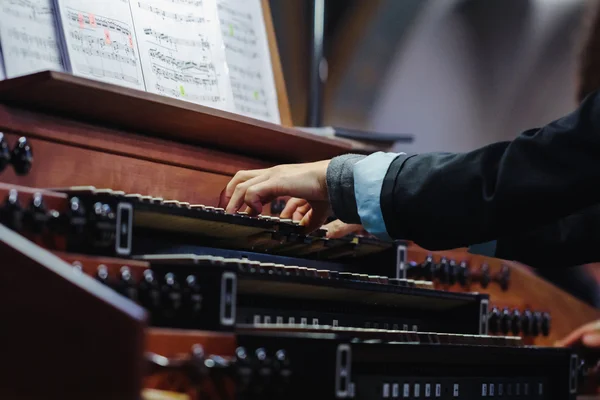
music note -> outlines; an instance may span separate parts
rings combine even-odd
[[[58,45],[55,22],[53,16],[52,0],[1,0],[0,5],[0,41],[4,55],[5,72],[7,77],[11,78],[45,70],[55,70],[60,71],[64,70],[60,52]]]
[[[141,64],[137,48],[136,38],[128,2],[120,0],[56,0],[60,17],[62,22],[62,38],[67,55],[66,64],[73,74],[137,89],[145,90]]]
[[[218,0],[218,9],[219,17],[229,71],[236,112],[252,117],[276,123],[280,123],[280,118],[268,44],[260,0]]]
[[[230,111],[234,108],[229,82],[225,67],[225,54],[220,41],[220,30],[214,1],[174,0],[131,0],[131,7],[139,42],[140,56],[148,91],[175,98]]]

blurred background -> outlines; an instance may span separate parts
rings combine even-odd
[[[578,60],[583,34],[582,20],[585,14],[587,0],[324,0],[324,55],[327,61],[327,79],[323,92],[323,112],[321,124],[385,132],[414,134],[415,142],[395,150],[420,152],[429,151],[467,151],[495,141],[512,139],[522,131],[543,125],[573,110],[576,105],[576,83]],[[311,52],[312,0],[270,0],[271,8],[294,124],[308,126]]]

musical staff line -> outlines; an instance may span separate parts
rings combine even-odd
[[[197,40],[178,38],[172,36],[164,33],[158,32],[151,28],[145,28],[144,32],[147,36],[151,36],[157,39],[162,42],[164,41],[173,45],[179,45],[191,47],[197,47],[206,50],[210,50],[210,44],[207,40],[203,39]]]
[[[181,22],[187,22],[202,23],[206,22],[206,18],[196,16],[191,13],[185,14],[181,14],[173,12],[168,12],[163,9],[146,4],[147,3],[138,2],[140,9],[153,13],[163,18],[173,19],[173,20]]]

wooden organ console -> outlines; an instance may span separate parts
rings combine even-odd
[[[202,399],[333,398],[574,399],[587,373],[576,350],[552,348],[553,342],[585,323],[600,319],[600,313],[535,276],[527,267],[511,262],[472,255],[463,250],[431,253],[409,242],[385,243],[363,236],[327,241],[319,231],[307,236],[295,222],[278,219],[275,211],[262,216],[230,215],[215,207],[221,190],[237,170],[323,159],[356,150],[347,143],[312,136],[287,128],[54,72],[45,72],[0,83],[0,210],[3,264],[0,279],[5,344],[4,358],[11,369],[0,378],[2,391],[10,398],[161,398]]]

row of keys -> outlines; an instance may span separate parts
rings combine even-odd
[[[433,285],[431,282],[406,279],[391,278],[384,276],[325,270],[296,266],[292,266],[276,263],[253,261],[247,259],[227,258],[214,256],[185,254],[183,255],[152,255],[142,256],[141,259],[152,262],[166,262],[189,263],[193,264],[206,263],[213,265],[218,265],[231,266],[241,273],[252,274],[262,276],[308,277],[306,278],[326,279],[350,281],[356,281],[368,283],[389,285],[403,287],[413,287],[425,289],[433,289]]]
[[[442,397],[445,391],[451,393],[451,397],[456,398],[460,398],[461,394],[461,383],[451,383],[449,387],[445,387],[440,383],[386,383],[382,383],[381,392],[381,397],[384,399],[409,398],[413,399],[424,398],[438,398]],[[532,396],[542,398],[544,394],[544,384],[541,382],[534,383],[526,382],[515,382],[507,383],[501,382],[495,383],[485,382],[476,385],[478,388],[477,392],[480,398]]]
[[[426,332],[398,330],[331,326],[323,325],[315,326],[298,324],[298,325],[258,324],[254,325],[239,325],[238,331],[292,332],[315,333],[332,333],[364,340],[380,340],[384,342],[399,343],[428,344],[447,344],[460,345],[485,346],[518,347],[522,345],[521,338],[517,337],[465,334],[430,332]]]
[[[53,189],[54,191],[67,193],[74,196],[92,195],[101,196],[109,196],[117,198],[122,198],[152,204],[168,206],[179,208],[193,209],[210,212],[217,214],[225,214],[225,209],[219,207],[209,206],[201,204],[194,204],[187,202],[140,194],[128,194],[122,191],[104,188],[98,189],[92,186],[77,186],[79,187],[59,188]],[[252,217],[260,220],[298,225],[300,224],[300,221],[294,221],[291,219],[282,219],[277,217],[264,215],[259,215]],[[245,212],[237,212],[236,214],[240,216],[250,216]]]

